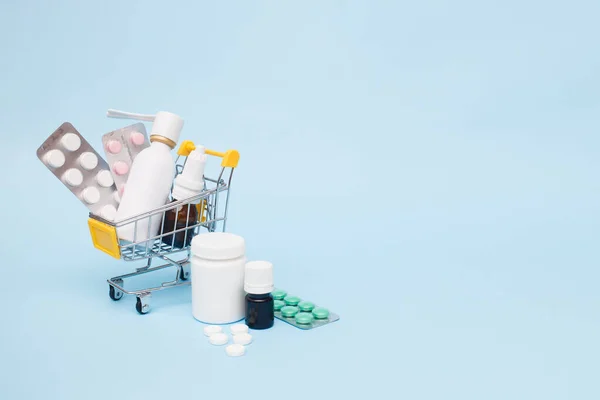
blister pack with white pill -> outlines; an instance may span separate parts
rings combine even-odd
[[[37,151],[37,156],[57,178],[61,180],[67,188],[83,202],[91,213],[109,221],[114,221],[118,204],[118,198],[115,184],[107,163],[92,147],[75,128],[72,124],[65,122],[51,135],[44,141]]]
[[[139,153],[150,145],[147,135],[145,127],[143,123],[138,123],[110,132],[102,136],[102,142],[109,167],[114,181],[120,197],[125,187],[132,163],[135,158]]]

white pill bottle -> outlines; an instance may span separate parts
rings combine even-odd
[[[115,218],[117,222],[124,221],[134,216],[151,211],[162,206],[167,203],[175,173],[175,164],[171,151],[176,145],[183,127],[183,119],[176,114],[162,111],[154,115],[136,114],[113,110],[108,110],[107,117],[134,119],[153,122],[150,138],[151,145],[140,152],[134,160],[126,184]],[[140,219],[135,223],[126,223],[116,229],[119,239],[137,243],[141,243],[157,235],[162,221],[162,213],[156,213]]]
[[[240,321],[245,317],[245,307],[244,274],[246,261],[245,252],[245,240],[241,237],[230,233],[218,232],[195,235],[191,244],[192,313],[195,319],[207,324],[225,324]]]

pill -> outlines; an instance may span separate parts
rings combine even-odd
[[[203,329],[204,335],[209,337],[213,335],[218,333],[222,333],[222,328],[219,326],[214,325],[210,325],[208,326],[207,326]]]
[[[284,306],[281,310],[282,315],[285,317],[294,317],[298,312],[298,308],[294,306]]]
[[[279,311],[285,306],[285,302],[281,300],[274,300],[274,309],[275,311]]]
[[[108,152],[113,154],[117,154],[121,152],[122,146],[120,142],[116,140],[111,140],[106,143],[106,148]]]
[[[98,158],[94,153],[88,152],[84,152],[79,158],[79,163],[83,169],[87,170],[89,171],[95,169],[98,164]]]
[[[109,187],[113,185],[114,181],[112,177],[110,172],[107,170],[101,170],[96,176],[96,180],[99,185],[103,187]]]
[[[129,167],[126,162],[120,161],[118,161],[113,164],[113,170],[117,175],[122,176],[128,173],[129,169]]]
[[[301,300],[299,297],[295,296],[289,296],[289,295],[284,298],[286,305],[294,306],[298,305],[298,304]]]
[[[307,301],[301,301],[298,305],[300,311],[306,312],[310,312],[314,309],[315,305],[311,302]]]
[[[98,189],[94,187],[88,187],[83,190],[82,195],[83,199],[89,204],[93,204],[97,203],[100,199],[100,193]]]
[[[64,179],[67,184],[74,187],[79,186],[83,181],[83,175],[78,169],[72,168],[66,171],[63,176]]]
[[[65,163],[65,155],[60,150],[54,149],[55,150],[51,150],[44,155],[44,160],[47,165],[53,168],[58,168],[62,167]]]
[[[243,345],[239,344],[233,344],[226,346],[226,353],[228,356],[235,357],[243,356],[245,353],[245,348]]]
[[[329,316],[329,311],[326,309],[322,307],[318,307],[314,309],[313,309],[312,313],[315,318],[318,319],[327,319]]]
[[[209,337],[209,342],[214,345],[223,345],[227,343],[229,339],[227,334],[223,333],[216,333],[210,336]]]
[[[139,132],[132,132],[130,136],[130,141],[133,145],[137,146],[141,146],[145,142],[145,138],[143,134]]]
[[[237,334],[233,336],[233,342],[237,344],[243,345],[247,345],[251,343],[252,341],[252,337],[250,334],[246,333],[240,333],[242,334]]]
[[[272,292],[272,297],[276,300],[283,300],[287,294],[288,293],[283,290],[276,290]]]
[[[117,210],[114,206],[109,204],[110,205],[106,205],[101,209],[100,216],[104,219],[111,222],[115,220]]]
[[[71,152],[73,152],[79,149],[81,145],[81,140],[79,136],[73,133],[67,133],[61,138],[60,142],[63,147],[67,150]]]
[[[295,321],[299,324],[306,324],[304,325],[310,324],[313,322],[314,318],[312,314],[307,312],[301,312],[295,315]]]
[[[120,203],[121,199],[119,194],[118,191],[114,191],[113,194],[113,199],[116,201],[114,202]]]
[[[248,332],[248,326],[247,326],[244,324],[235,324],[230,327],[230,329],[232,334],[234,335],[246,333]]]

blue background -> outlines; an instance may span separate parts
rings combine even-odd
[[[589,1],[324,1],[320,2],[42,1],[7,0],[0,7],[0,109],[2,125],[2,287],[0,294],[0,399],[223,398],[313,397],[437,399],[598,399],[600,304],[598,257],[600,108],[599,2]],[[270,331],[258,332],[245,357],[234,359],[208,343],[191,312],[189,287],[155,294],[150,315],[137,315],[132,298],[111,302],[105,280],[134,268],[93,249],[88,233],[86,208],[34,157],[37,148],[63,121],[71,121],[99,150],[101,134],[130,123],[104,117],[108,107],[143,113],[170,110],[186,119],[182,137],[218,150],[237,148],[243,157],[234,178],[228,230],[246,237],[249,259],[269,259],[276,267],[276,285],[341,314],[340,322],[306,332],[279,322]]]

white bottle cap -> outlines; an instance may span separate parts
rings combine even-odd
[[[234,357],[243,356],[245,353],[245,349],[243,345],[239,344],[234,344],[226,346],[226,352],[228,356]]]
[[[243,345],[247,345],[251,343],[252,341],[252,337],[250,334],[246,333],[242,333],[233,336],[233,342],[237,344]]]
[[[198,147],[188,155],[183,171],[175,178],[172,195],[175,200],[183,200],[200,194],[204,188],[204,178],[203,180],[204,169],[207,157],[204,153],[204,147]],[[190,202],[196,204],[200,203],[201,199]]]
[[[248,326],[244,324],[235,324],[230,327],[230,329],[232,334],[235,335],[246,333],[248,332]]]
[[[228,343],[229,339],[228,335],[224,333],[215,333],[209,337],[209,342],[214,345],[223,345],[227,343]]]
[[[246,263],[245,269],[245,276],[244,289],[246,293],[253,294],[265,294],[270,293],[274,290],[273,279],[273,267],[272,263],[265,261],[253,261]]]
[[[83,181],[83,175],[78,169],[72,168],[65,172],[63,176],[66,183],[71,186],[75,187],[80,185]]]
[[[245,241],[243,237],[225,232],[211,232],[209,233],[199,234],[192,239],[191,246],[191,251],[193,255],[203,259],[212,260],[231,260],[243,256],[245,253]]]
[[[209,337],[213,335],[218,333],[222,333],[222,328],[219,326],[213,325],[209,325],[204,328],[204,335]]]
[[[53,168],[58,168],[62,167],[65,163],[66,159],[64,153],[57,149],[53,149],[48,152],[44,155],[44,160],[46,164]]]
[[[104,219],[111,222],[115,220],[117,210],[114,206],[109,204],[110,205],[106,205],[101,209],[100,216]]]
[[[100,194],[99,190],[95,187],[88,187],[83,190],[82,195],[82,196],[86,203],[90,204],[94,204],[97,203],[100,199]]]
[[[158,112],[156,115],[138,114],[109,109],[107,112],[107,117],[133,119],[153,122],[150,137],[150,141],[158,141],[166,144],[172,148],[174,148],[178,142],[184,121],[180,116],[169,112],[163,111]]]

